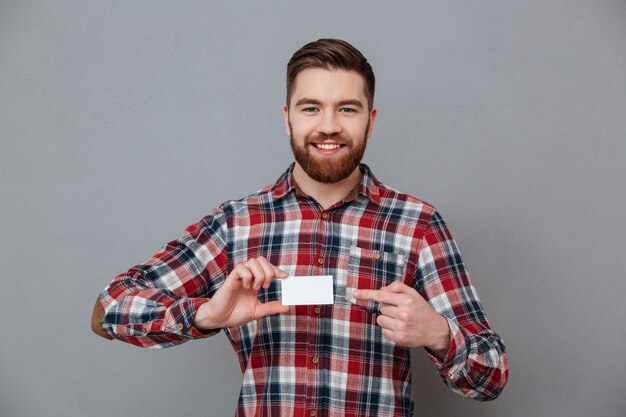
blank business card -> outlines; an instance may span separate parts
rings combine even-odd
[[[279,280],[282,290],[282,305],[312,305],[333,304],[334,300],[333,291],[333,276],[293,276]]]

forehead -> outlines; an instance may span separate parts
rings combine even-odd
[[[319,100],[323,102],[336,102],[346,100],[359,100],[366,106],[367,100],[365,93],[365,81],[362,75],[352,70],[336,69],[314,68],[310,68],[302,71],[296,76],[291,101],[300,99],[304,97]]]

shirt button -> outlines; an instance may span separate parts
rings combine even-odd
[[[382,257],[381,256],[379,252],[377,250],[375,253],[374,251],[373,258],[373,259],[378,260]]]
[[[315,314],[320,314],[321,310],[319,306],[316,306],[314,310]]]
[[[324,263],[324,259],[325,258],[322,257],[318,258],[318,262],[319,264],[323,264]]]
[[[322,217],[323,219],[327,219],[328,217],[328,213],[324,212],[323,214],[322,212]]]
[[[319,362],[319,358],[316,356],[315,355],[312,359],[312,361],[314,364],[318,364]]]
[[[316,410],[311,410],[309,413],[309,414],[311,417],[315,417],[317,415]]]
[[[177,325],[177,329],[180,331],[182,331],[184,326],[182,323],[178,323]]]

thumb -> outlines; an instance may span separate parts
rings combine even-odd
[[[289,312],[290,307],[284,305],[279,301],[270,301],[272,302],[262,303],[256,307],[254,319],[258,319],[264,317],[277,314],[285,313]]]

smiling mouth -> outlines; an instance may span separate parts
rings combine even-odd
[[[346,145],[339,144],[335,144],[317,143],[313,143],[312,145],[319,149],[324,150],[334,150],[344,146]]]

